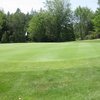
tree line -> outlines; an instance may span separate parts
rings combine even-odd
[[[59,42],[70,41],[74,41],[80,39],[80,40],[89,39],[93,39],[100,38],[100,0],[98,0],[98,5],[99,5],[96,11],[94,13],[92,10],[87,7],[80,7],[82,6],[77,7],[73,12],[71,9],[71,5],[69,1],[70,0],[46,0],[45,5],[45,9],[40,9],[40,11],[36,11],[32,10],[31,13],[27,13],[27,14],[22,13],[20,9],[18,8],[15,13],[9,13],[11,12],[6,13],[2,10],[0,10],[0,42],[3,43],[8,43],[27,42]]]

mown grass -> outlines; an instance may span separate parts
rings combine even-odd
[[[0,100],[52,100],[100,100],[100,40],[94,40],[90,41],[81,41],[77,42],[61,43],[37,43],[17,44],[1,44],[0,47]]]

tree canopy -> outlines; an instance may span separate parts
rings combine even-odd
[[[84,39],[89,39],[100,38],[100,0],[98,0],[98,4],[99,6],[95,12],[94,12],[90,9],[86,7],[82,7],[80,6],[75,9],[75,11],[72,11],[71,9],[71,5],[69,0],[46,0],[45,5],[46,8],[45,9],[41,9],[38,11],[32,10],[26,14],[22,13],[20,9],[18,8],[15,13],[9,13],[11,12],[6,13],[2,10],[0,10],[0,42],[5,43],[10,42],[8,43],[17,42],[27,42],[31,41],[36,42],[56,42],[73,41],[79,39],[83,40]],[[27,32],[27,36],[26,34]]]
[[[77,33],[75,34],[83,40],[85,37],[85,36],[89,34],[89,31],[91,31],[93,27],[92,26],[93,13],[89,8],[85,7],[80,7],[80,5],[77,9],[76,7],[75,14],[75,28]]]

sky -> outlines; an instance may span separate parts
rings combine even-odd
[[[17,8],[20,8],[22,12],[26,13],[31,11],[32,7],[34,11],[35,10],[39,10],[42,6],[42,9],[44,7],[44,3],[42,3],[46,1],[44,0],[0,0],[0,9],[2,9],[7,13],[9,11],[12,13],[16,11]],[[97,0],[70,0],[71,4],[71,7],[73,10],[80,5],[81,6],[86,6],[90,8],[95,11],[98,6],[97,4]]]

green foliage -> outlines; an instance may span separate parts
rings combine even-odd
[[[74,25],[76,36],[82,39],[82,41],[85,37],[85,36],[89,34],[90,33],[88,32],[93,30],[92,18],[93,20],[93,13],[89,8],[85,7],[80,7],[80,5],[77,9],[76,7],[75,14],[75,25]]]
[[[5,32],[2,36],[1,42],[3,43],[7,43],[8,41],[8,34]]]
[[[97,32],[92,32],[88,35],[86,35],[85,39],[89,40],[90,39],[97,39],[98,37],[98,36]]]
[[[14,38],[14,42],[24,42],[25,34],[25,29],[24,31],[25,25],[25,15],[22,13],[21,13],[20,9],[17,9],[17,10],[14,15],[13,13],[11,16],[10,24],[11,22],[10,26],[11,25],[10,27],[12,32],[11,31],[11,36],[12,34]]]
[[[35,17],[34,15],[31,21],[30,20],[29,29],[30,35],[33,39],[33,40],[41,42],[39,41],[66,41],[75,40],[73,29],[73,25],[71,19],[71,14],[70,5],[68,1],[69,0],[63,1],[65,0],[57,0],[49,1],[47,0],[46,3],[47,10],[45,11],[41,10]]]
[[[5,25],[5,21],[6,21],[4,12],[0,10],[0,41],[1,39],[4,31]]]
[[[27,42],[31,41],[40,42],[57,42],[68,41],[72,41],[78,39],[84,40],[82,39],[100,38],[100,7],[96,10],[95,14],[92,10],[86,7],[77,7],[75,11],[73,12],[72,13],[71,6],[69,0],[46,0],[45,5],[46,9],[40,9],[40,11],[34,11],[33,8],[29,14],[29,12],[26,14],[22,13],[20,9],[18,8],[15,13],[10,14],[9,11],[6,15],[4,12],[5,11],[0,10],[0,42],[2,42],[2,40],[7,40],[7,42]],[[100,5],[100,0],[98,0],[98,1],[99,7]],[[28,33],[26,37],[25,35],[26,31]],[[6,36],[5,34],[6,32]],[[5,39],[6,38],[8,39]]]
[[[75,27],[74,25],[75,31],[78,36],[79,37],[83,40],[85,37],[85,36],[89,34],[90,33],[88,32],[93,30],[93,26],[92,22],[93,14],[91,10],[86,7],[82,7],[78,6],[80,7],[76,8],[75,13]],[[77,34],[78,33],[80,34]]]
[[[98,8],[95,14],[95,16],[93,20],[94,24],[95,31],[98,33],[100,33],[100,8]]]
[[[25,42],[26,41],[25,36],[26,30],[27,32],[28,23],[31,18],[32,15],[30,15],[27,13],[26,15],[19,10],[21,9],[17,9],[15,13],[11,14],[9,12],[6,14],[5,15],[3,11],[0,11],[0,39],[1,43],[2,41],[5,36],[5,32],[7,35],[7,39],[5,39],[9,41],[7,42]]]
[[[41,12],[43,13],[38,13],[34,16],[33,17],[30,22],[29,27],[29,29],[28,29],[30,33],[33,33],[31,34],[30,35],[31,40],[39,42],[42,41],[44,41],[45,37],[45,13]]]

